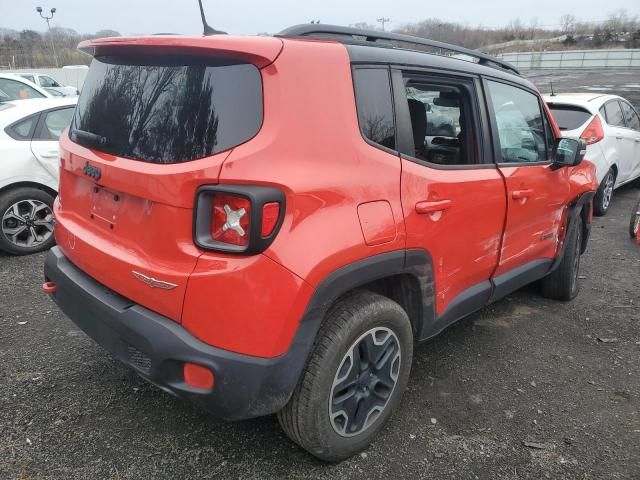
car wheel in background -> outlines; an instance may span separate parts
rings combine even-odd
[[[311,356],[290,401],[278,415],[279,422],[287,435],[296,443],[320,459],[327,461],[341,461],[366,448],[398,406],[408,381],[413,351],[412,328],[407,314],[399,304],[381,295],[361,290],[341,300],[330,310],[320,330]]]
[[[42,190],[31,187],[20,187],[0,194],[0,249],[10,254],[23,255],[34,253],[49,249],[55,242],[53,234],[53,213],[52,208],[54,197]]]
[[[629,232],[630,236],[634,239],[638,237],[638,231],[640,228],[640,198],[632,213],[629,226]]]
[[[594,214],[597,216],[604,216],[607,212],[610,206],[614,188],[616,176],[614,170],[610,169],[603,179],[595,195],[594,208]]]

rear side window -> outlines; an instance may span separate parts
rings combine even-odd
[[[12,125],[5,130],[11,137],[17,140],[30,140],[32,135],[33,130],[38,120],[39,116],[37,113],[23,120],[17,122]]]
[[[389,70],[380,68],[360,68],[353,71],[359,123],[362,134],[370,141],[390,149],[396,150],[395,136],[395,128],[390,83]]]
[[[640,130],[640,120],[637,113],[633,109],[631,106],[624,102],[620,102],[622,108],[625,121],[628,128],[636,130]]]
[[[36,136],[33,140],[57,140],[60,136],[63,130],[68,127],[73,116],[74,110],[73,106],[68,108],[53,110],[45,113],[41,128]]]
[[[614,126],[625,127],[622,111],[617,100],[607,102],[604,107],[605,110],[606,120],[608,124]]]
[[[97,56],[92,63],[78,102],[71,131],[72,140],[107,153],[131,159],[164,164],[185,162],[205,157],[232,148],[252,138],[261,127],[263,114],[261,77],[257,68],[250,64],[225,62],[207,57],[171,56],[127,56]]]
[[[574,130],[585,124],[593,115],[587,110],[578,106],[566,105],[549,104],[549,108],[561,131],[562,130]]]

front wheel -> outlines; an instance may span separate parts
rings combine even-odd
[[[396,302],[375,293],[360,291],[342,300],[331,309],[319,332],[313,352],[290,401],[277,416],[282,428],[291,439],[316,457],[326,461],[341,461],[366,448],[390,417],[399,404],[407,384],[412,360],[413,344],[411,324],[405,311]]]
[[[579,215],[571,231],[567,232],[566,244],[563,256],[559,266],[553,272],[543,279],[541,283],[543,296],[549,298],[557,300],[568,301],[576,297],[579,292],[579,283],[578,278],[581,258],[583,227],[582,217]]]
[[[640,228],[640,198],[637,203],[632,213],[630,221],[629,229],[629,233],[632,238],[638,238],[638,232]]]
[[[611,203],[615,184],[615,173],[613,169],[610,169],[603,179],[596,193],[594,201],[594,214],[597,216],[603,216],[607,213]]]

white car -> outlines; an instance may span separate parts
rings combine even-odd
[[[26,72],[21,72],[16,74],[43,88],[56,96],[79,96],[79,90],[75,87],[62,85],[50,76],[45,74]]]
[[[38,86],[26,79],[14,74],[10,74],[0,73],[0,102],[33,98],[51,98],[57,96]]]
[[[10,254],[23,255],[47,249],[54,244],[52,205],[58,189],[59,173],[59,153],[58,140],[63,131],[68,127],[73,116],[77,98],[58,97],[54,98],[30,99],[0,103],[0,249]]]
[[[640,177],[640,117],[631,104],[625,99],[619,96],[594,93],[574,93],[568,94],[543,95],[563,135],[570,138],[582,138],[588,145],[585,158],[595,164],[599,186],[594,203],[594,214],[605,215],[609,208],[614,189]]]

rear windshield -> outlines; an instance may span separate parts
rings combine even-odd
[[[573,130],[581,126],[591,118],[592,114],[588,111],[580,107],[567,105],[556,105],[550,104],[549,107],[561,131],[562,130]]]
[[[78,102],[71,131],[73,141],[104,152],[131,159],[155,163],[178,163],[205,157],[236,146],[252,138],[258,131],[262,123],[262,85],[259,70],[251,64],[222,62],[212,58],[182,56],[158,57],[147,56],[100,56],[93,59]]]

